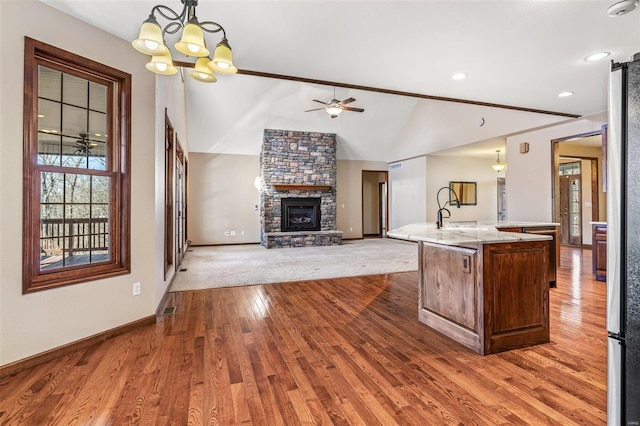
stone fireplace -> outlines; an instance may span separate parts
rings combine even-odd
[[[265,129],[260,159],[261,171],[261,244],[267,248],[335,245],[342,243],[342,232],[336,230],[336,134]]]

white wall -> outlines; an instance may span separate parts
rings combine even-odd
[[[426,156],[418,157],[389,164],[389,195],[390,199],[389,212],[389,226],[390,230],[409,224],[419,222],[425,222],[427,219],[427,163]],[[394,165],[399,165],[400,167],[394,169]]]
[[[498,173],[491,168],[491,164],[495,163],[495,160],[471,158],[467,157],[433,156],[427,156],[427,220],[435,222],[438,208],[436,198],[438,190],[443,187],[448,187],[450,181],[469,181],[477,183],[477,206],[463,206],[459,209],[454,206],[447,207],[451,213],[451,218],[444,221],[485,220],[497,221],[497,177],[504,177],[504,172]],[[440,199],[442,206],[449,198],[448,191],[443,190],[440,194]]]
[[[553,205],[551,186],[552,172],[552,164],[551,141],[556,139],[600,130],[602,125],[606,123],[607,117],[605,112],[555,126],[507,137],[506,156],[507,169],[506,178],[507,220],[534,221],[551,221]],[[520,154],[519,147],[520,142],[528,142],[531,150],[525,154]]]
[[[0,211],[0,363],[4,365],[12,362],[154,314],[157,304],[156,289],[157,239],[155,226],[157,189],[155,185],[154,142],[154,76],[145,69],[145,58],[133,50],[129,42],[112,36],[36,1],[1,2],[0,7],[0,44],[3,57],[0,66],[0,130],[0,189],[3,202]],[[24,36],[28,36],[132,74],[131,167],[132,178],[131,257],[131,274],[23,295],[21,263],[22,219],[23,74]],[[132,296],[132,282],[142,282],[142,295]]]

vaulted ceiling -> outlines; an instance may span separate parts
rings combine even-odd
[[[552,1],[259,1],[201,1],[196,10],[200,20],[213,20],[224,26],[238,69],[335,82],[337,99],[357,98],[351,105],[365,109],[364,113],[346,112],[333,120],[323,111],[303,112],[319,106],[313,99],[330,100],[335,86],[247,75],[219,76],[217,84],[206,84],[186,78],[189,151],[258,154],[264,127],[337,133],[339,144],[338,158],[390,161],[480,142],[473,155],[493,157],[507,135],[568,120],[566,114],[580,116],[606,111],[609,61],[625,61],[640,50],[640,8],[624,16],[610,18],[606,11],[616,0]],[[106,0],[96,1],[40,0],[128,41],[135,39],[141,23],[157,2]],[[361,86],[562,113],[566,115],[539,113],[362,90],[352,86]],[[603,51],[611,52],[609,58],[594,62],[584,60],[590,54]],[[178,0],[163,0],[162,4],[179,10],[182,6]],[[468,74],[464,80],[450,79],[457,71]],[[559,92],[573,92],[572,96],[561,98]],[[210,44],[219,40],[212,34]]]

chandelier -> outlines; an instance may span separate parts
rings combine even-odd
[[[183,4],[182,12],[178,13],[163,5],[157,5],[153,7],[149,16],[142,24],[138,38],[132,42],[133,47],[140,52],[151,56],[151,60],[145,65],[148,70],[157,74],[170,75],[177,73],[170,50],[165,43],[164,38],[165,34],[175,34],[182,29],[181,39],[173,46],[176,50],[184,55],[197,58],[194,69],[189,75],[199,81],[212,83],[217,81],[214,72],[222,74],[235,74],[237,70],[232,61],[232,51],[229,45],[224,28],[220,24],[210,21],[199,22],[196,16],[196,7],[199,0],[180,0]],[[207,47],[204,32],[213,33],[222,32],[222,38],[214,50],[212,59],[210,51]],[[165,26],[161,27],[156,18],[156,14],[168,21]]]
[[[506,165],[505,163],[501,163],[500,160],[500,150],[496,150],[497,154],[497,159],[496,163],[492,164],[491,167],[498,173],[505,169]]]

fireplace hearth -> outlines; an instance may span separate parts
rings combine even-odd
[[[287,232],[310,231],[320,231],[321,227],[321,198],[298,198],[290,197],[281,199],[281,209],[282,213],[281,222],[281,232]]]

